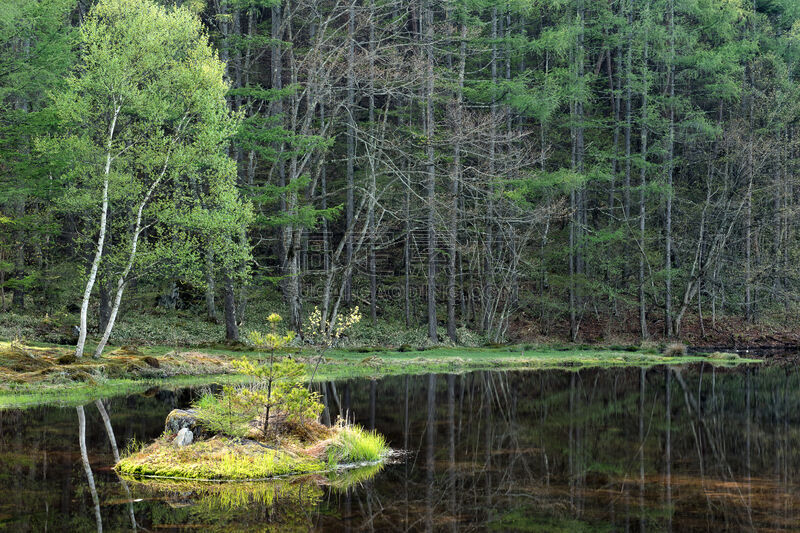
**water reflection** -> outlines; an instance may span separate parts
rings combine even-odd
[[[85,414],[83,406],[77,406],[79,443],[82,463],[87,479],[88,485],[93,503],[96,523],[98,533],[102,533],[103,530],[99,499],[97,492],[93,474],[89,461],[88,456],[85,437],[86,431],[86,425]]]
[[[0,529],[15,531],[118,531],[195,528],[203,530],[426,531],[494,530],[499,531],[691,531],[792,530],[800,523],[800,504],[794,475],[800,468],[800,377],[794,367],[724,369],[708,367],[529,372],[479,372],[462,375],[403,376],[378,380],[354,380],[321,385],[325,421],[347,416],[386,435],[392,446],[409,452],[380,471],[355,471],[334,479],[316,478],[260,484],[188,486],[184,484],[130,482],[117,477],[110,467],[130,440],[148,441],[162,432],[164,418],[171,408],[188,405],[194,391],[150,391],[144,395],[106,400],[76,410],[55,408],[0,411]]]
[[[141,499],[164,502],[165,506],[153,510],[159,515],[153,525],[160,530],[174,528],[190,527],[204,531],[307,531],[312,527],[314,511],[320,504],[325,492],[313,478],[300,481],[276,481],[264,483],[192,483],[161,480],[149,480],[145,483],[133,482],[133,490]]]

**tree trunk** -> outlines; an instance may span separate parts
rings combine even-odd
[[[104,173],[102,200],[102,207],[98,241],[96,246],[96,250],[85,289],[80,314],[80,331],[75,353],[76,357],[82,357],[84,352],[87,330],[88,309],[92,290],[95,282],[104,247],[106,232],[109,197],[109,177],[112,159],[111,149],[114,136],[117,119],[121,110],[120,106],[115,104],[114,111],[110,126],[106,147],[106,161]]]
[[[628,28],[627,32],[626,71],[625,124],[625,178],[623,204],[624,219],[626,224],[630,217],[630,211],[631,199],[630,195],[631,185],[631,180],[632,152],[631,148],[632,126],[632,59],[633,37],[633,0],[629,0],[627,18]]]
[[[752,272],[752,225],[753,221],[752,204],[752,193],[755,173],[754,162],[754,116],[752,86],[752,67],[751,69],[751,93],[749,97],[749,127],[747,155],[748,179],[746,198],[745,239],[745,318],[748,323],[751,323],[753,319]]]
[[[430,0],[425,1],[425,39],[426,61],[426,129],[427,201],[428,279],[427,300],[428,322],[428,336],[433,343],[438,342],[436,307],[436,264],[435,195],[435,164],[433,139],[435,132],[433,103],[434,79],[433,65],[434,61],[433,52],[433,12]]]
[[[113,290],[110,281],[101,277],[99,284],[99,306],[98,327],[98,331],[104,331],[109,322],[113,305]]]
[[[368,114],[371,147],[369,157],[369,193],[373,198],[377,196],[376,173],[376,165],[377,151],[375,121],[375,52],[375,28],[376,22],[375,0],[370,0],[369,49],[369,116]],[[376,261],[376,247],[377,231],[375,219],[374,199],[368,212],[369,236],[368,267],[369,271],[370,293],[370,315],[373,326],[377,326],[377,284]]]
[[[354,212],[354,169],[356,149],[355,96],[355,2],[350,2],[348,10],[348,60],[347,83],[347,156],[346,179],[346,225],[349,229],[352,223]],[[344,299],[347,306],[352,305],[352,274],[348,273],[345,282],[345,292]],[[347,236],[345,263],[350,264],[353,260],[353,237],[352,232]]]
[[[576,196],[574,188],[570,188],[570,210],[569,235],[569,308],[570,330],[570,340],[574,343],[577,339],[578,333],[578,329],[576,313],[575,259],[575,224]]]
[[[406,187],[403,204],[405,232],[403,253],[404,255],[404,308],[405,324],[406,328],[411,328],[411,286],[410,281],[411,259],[411,228],[410,211],[411,189],[411,183],[407,183]]]
[[[19,309],[24,309],[25,301],[25,290],[21,283],[25,277],[25,232],[22,228],[25,226],[21,222],[25,215],[26,205],[26,201],[24,197],[20,197],[16,203],[16,214],[18,230],[15,233],[14,277],[19,283],[14,286],[12,292],[12,305]]]
[[[205,296],[206,302],[207,318],[211,323],[216,323],[218,319],[216,308],[216,290],[215,279],[214,256],[214,252],[210,245],[206,250],[205,258],[206,260],[205,268],[206,284],[206,292]]]
[[[137,215],[131,242],[128,260],[125,268],[117,280],[116,292],[110,315],[102,336],[99,342],[94,355],[95,358],[100,357],[113,329],[128,276],[133,266],[136,256],[139,238],[143,230],[142,223],[144,209],[155,191],[166,174],[169,164],[172,152],[170,151],[167,155],[160,174],[150,186],[137,208]],[[176,140],[182,130],[184,122],[182,121],[176,134]]]
[[[448,250],[447,329],[448,336],[454,342],[458,342],[456,319],[456,270],[459,200],[461,177],[463,169],[461,159],[461,143],[463,132],[463,92],[465,73],[467,27],[463,14],[458,14],[461,20],[459,54],[458,84],[456,97],[455,112],[456,116],[455,121],[456,127],[453,160],[453,174],[451,182],[451,200],[448,238],[449,236]]]
[[[105,276],[101,275],[98,282],[99,288],[99,310],[98,331],[104,331],[109,322],[113,305],[113,287],[110,278],[110,272]],[[106,231],[106,241],[101,262],[109,256],[110,249],[113,245],[113,233],[109,230]],[[108,225],[113,228],[113,223]],[[108,218],[112,217],[109,212]]]
[[[323,269],[327,277],[331,268],[330,259],[330,239],[327,218],[323,217],[321,222],[322,234],[323,256]],[[320,170],[320,185],[321,207],[323,211],[328,209],[327,188],[327,169],[324,158]],[[323,126],[325,122],[325,104],[320,102],[320,121]]]
[[[271,86],[273,90],[280,91],[283,87],[283,77],[282,46],[280,42],[283,36],[281,6],[276,4],[271,9],[271,35],[272,43],[270,52],[271,60]],[[283,153],[284,143],[280,141],[273,144],[276,153],[274,165],[278,178],[278,185],[281,189],[279,206],[281,214],[286,212],[286,194],[284,189],[286,185],[286,173]],[[280,272],[285,274],[288,252],[284,246],[286,229],[284,225],[280,230],[277,241]],[[274,117],[282,117],[284,111],[283,98],[279,97],[271,102],[270,114]],[[283,118],[277,118],[277,125],[283,125]]]
[[[576,101],[575,105],[577,122],[575,147],[576,151],[576,172],[581,176],[585,174],[584,156],[585,152],[584,129],[584,105],[582,94]],[[585,83],[584,76],[585,47],[584,42],[585,18],[585,11],[584,0],[578,0],[578,14],[579,30],[577,38],[577,68],[578,82],[582,88]],[[578,199],[579,223],[576,229],[578,235],[582,235],[586,226],[586,195],[583,185],[576,193]],[[578,273],[585,273],[584,256],[582,252],[584,245],[584,241],[581,237],[580,242],[572,243],[577,247],[576,258],[576,269]],[[579,326],[575,322],[573,342],[577,340]],[[573,313],[575,310],[575,305],[573,305]],[[578,299],[576,294],[574,298]]]
[[[480,331],[487,331],[490,326],[491,302],[494,289],[494,264],[493,255],[495,238],[494,233],[495,216],[494,199],[494,182],[496,170],[497,138],[497,83],[497,73],[498,51],[497,43],[498,35],[498,21],[497,6],[492,7],[492,17],[491,79],[490,130],[489,136],[488,178],[485,239],[484,254],[484,270],[482,294],[482,317],[480,327]]]
[[[229,275],[226,272],[224,283],[224,314],[226,330],[226,341],[237,342],[239,341],[239,334],[236,316],[235,296],[233,283]]]
[[[577,243],[581,232],[580,227],[583,221],[585,208],[585,203],[583,191],[573,186],[570,191],[569,268],[570,277],[569,290],[570,338],[574,343],[578,336],[577,299],[576,274],[583,272],[583,263],[581,255],[576,249],[583,247]],[[584,172],[584,150],[583,97],[579,96],[572,103],[571,107],[574,120],[572,150],[572,165],[573,171],[582,176]],[[584,84],[584,22],[585,13],[583,0],[578,0],[577,13],[579,27],[576,39],[575,58],[577,84]]]
[[[748,66],[747,72],[749,84],[748,105],[748,119],[749,123],[747,155],[748,165],[748,184],[746,200],[745,241],[745,318],[747,323],[751,323],[753,319],[752,257],[752,225],[753,221],[752,206],[752,194],[755,174],[754,159],[754,96],[755,88],[753,63]],[[755,30],[756,0],[753,0],[753,24],[751,31],[754,38]]]
[[[647,339],[649,335],[646,318],[645,285],[645,276],[646,244],[645,240],[646,216],[647,154],[647,142],[648,138],[647,125],[648,84],[647,80],[648,76],[648,43],[645,39],[644,47],[642,91],[641,128],[641,157],[640,182],[639,245],[640,249],[639,258],[639,278],[638,289],[640,333],[642,339]]]
[[[670,118],[667,157],[667,177],[665,235],[666,240],[665,251],[665,320],[667,337],[673,337],[672,306],[672,212],[674,157],[675,120],[675,107],[674,103],[675,91],[674,85],[675,67],[674,4],[674,0],[669,1],[669,24],[670,40],[669,89],[670,101],[669,106]]]

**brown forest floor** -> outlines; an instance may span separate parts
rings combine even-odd
[[[778,326],[760,322],[749,324],[743,319],[738,317],[725,317],[717,319],[714,323],[706,316],[701,324],[697,316],[687,316],[682,323],[679,340],[693,347],[732,349],[745,349],[750,348],[775,349],[800,347],[800,327]],[[641,341],[638,329],[638,315],[626,315],[610,319],[598,319],[594,315],[584,317],[580,324],[578,343],[604,345],[615,344],[637,344]],[[564,340],[569,338],[569,323],[555,323],[544,335],[539,321],[528,320],[524,317],[513,319],[509,329],[509,336],[513,342],[532,342],[547,343],[559,339]],[[664,319],[650,320],[648,326],[651,340],[662,341],[668,340],[665,334]]]

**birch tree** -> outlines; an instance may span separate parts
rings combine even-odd
[[[147,0],[102,0],[91,10],[81,30],[82,52],[77,69],[67,81],[67,89],[56,96],[56,105],[67,132],[51,147],[56,150],[74,150],[77,162],[68,177],[66,204],[89,213],[87,233],[97,235],[81,304],[80,333],[76,349],[78,358],[84,354],[87,331],[87,314],[100,263],[105,260],[106,237],[112,228],[107,217],[111,203],[121,223],[114,225],[122,234],[114,237],[118,267],[115,271],[111,312],[94,355],[99,358],[115,324],[124,291],[134,269],[148,228],[155,239],[159,228],[185,216],[197,205],[197,181],[213,176],[216,181],[235,178],[235,168],[223,154],[227,138],[233,134],[235,122],[224,100],[229,87],[223,80],[224,66],[208,43],[199,19],[186,8],[165,8]],[[186,253],[190,239],[176,240],[174,232],[172,241]],[[218,185],[205,188],[204,194],[215,194],[229,189]],[[162,257],[178,258],[175,249],[161,253]]]

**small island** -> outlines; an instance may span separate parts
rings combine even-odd
[[[345,468],[380,463],[388,455],[389,449],[381,435],[365,430],[359,426],[339,423],[332,427],[306,421],[303,433],[282,434],[280,438],[267,439],[254,427],[250,437],[237,437],[223,433],[209,434],[203,427],[192,410],[175,410],[168,415],[165,433],[149,445],[121,459],[115,468],[122,474],[137,476],[200,480],[258,480],[281,476],[340,471]],[[180,427],[177,433],[170,430]]]
[[[338,471],[344,468],[380,463],[390,451],[383,436],[341,419],[330,428],[318,422],[323,408],[317,392],[312,392],[305,382],[308,374],[307,366],[279,352],[293,340],[293,333],[279,334],[276,327],[281,318],[275,313],[268,318],[272,331],[266,334],[252,332],[250,341],[270,354],[264,363],[243,358],[234,362],[234,366],[251,380],[245,384],[223,386],[221,394],[205,393],[187,410],[174,409],[167,417],[163,434],[150,445],[126,454],[115,467],[122,474],[141,476],[201,480],[254,480],[290,475]]]

